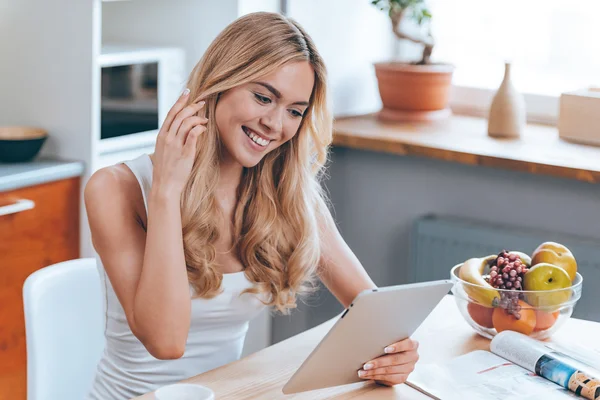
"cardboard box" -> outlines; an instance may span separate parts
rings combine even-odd
[[[558,129],[560,138],[571,141],[586,144],[600,145],[600,87],[591,87],[561,94],[560,99],[560,107],[558,121]]]

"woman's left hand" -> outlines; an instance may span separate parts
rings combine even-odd
[[[403,383],[407,380],[408,376],[414,369],[419,357],[417,350],[418,346],[418,342],[409,338],[393,344],[384,349],[385,355],[379,357],[364,364],[362,369],[358,371],[358,376],[363,379],[372,380],[384,385],[390,386]]]

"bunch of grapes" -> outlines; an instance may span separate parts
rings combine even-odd
[[[502,250],[490,266],[489,282],[492,286],[499,289],[522,290],[523,280],[525,274],[528,270],[527,265],[523,263],[517,254],[507,252],[506,250]]]
[[[519,305],[520,293],[523,289],[523,279],[528,270],[528,266],[522,263],[520,257],[516,254],[503,250],[490,264],[490,271],[489,275],[486,279],[490,285],[498,289],[506,289],[510,290],[500,292],[500,299],[498,306],[506,310],[508,313],[513,315],[516,319],[520,319],[521,306]]]
[[[520,312],[521,310],[521,306],[519,303],[520,293],[517,291],[510,291],[506,292],[500,292],[500,300],[498,306],[504,309],[508,314],[512,314],[517,320],[521,318]]]

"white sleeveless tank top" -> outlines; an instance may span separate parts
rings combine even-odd
[[[99,257],[96,256],[103,294],[105,298],[105,334],[106,342],[104,351],[98,366],[93,386],[88,398],[96,400],[112,400],[129,399],[157,389],[162,386],[174,383],[239,359],[241,355],[249,320],[256,316],[265,307],[255,295],[246,293],[240,296],[241,292],[252,285],[243,272],[224,274],[222,284],[223,293],[211,299],[192,299],[190,329],[183,357],[173,360],[160,360],[153,357],[133,334],[128,325],[124,311],[117,298]],[[141,188],[146,209],[152,181],[152,163],[150,157],[145,154],[125,163],[137,178]],[[191,296],[194,291],[190,288]]]

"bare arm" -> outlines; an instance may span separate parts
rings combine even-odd
[[[197,136],[203,131],[205,119],[194,116],[201,106],[195,104],[184,108],[185,101],[179,100],[165,122],[165,128],[159,134],[155,156],[154,178],[151,192],[148,199],[147,233],[143,231],[132,202],[131,177],[123,176],[128,172],[113,166],[96,172],[86,186],[84,195],[94,246],[99,255],[116,294],[124,310],[131,330],[153,356],[160,359],[178,358],[183,355],[190,324],[191,301],[183,248],[180,203],[180,195],[193,161]],[[168,132],[171,126],[176,132]]]
[[[178,358],[183,352],[190,318],[190,298],[183,252],[178,204],[152,200],[149,205],[148,232],[144,232],[127,194],[132,191],[125,187],[124,172],[109,168],[97,171],[85,187],[85,201],[94,247],[99,255],[120,303],[124,310],[131,330],[153,356],[160,359]],[[156,241],[162,241],[161,246],[156,246]]]
[[[362,291],[368,289],[372,289],[377,287],[368,275],[366,271],[340,234],[330,213],[327,211],[326,218],[321,224],[322,238],[320,272],[320,279],[344,307],[347,308],[355,297]]]

